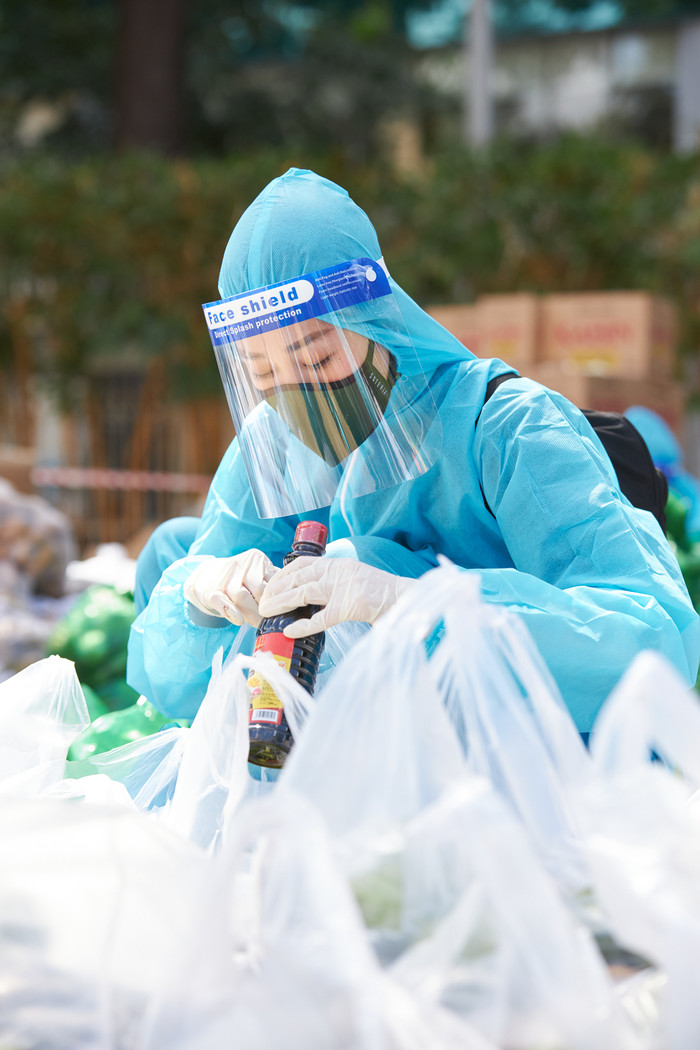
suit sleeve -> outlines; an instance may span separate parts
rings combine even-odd
[[[700,622],[692,605],[676,559],[653,515],[633,507],[620,492],[611,462],[584,416],[564,398],[527,379],[518,379],[502,385],[484,407],[477,429],[474,454],[485,497],[495,517],[515,568],[481,570],[483,597],[516,612],[527,626],[559,686],[580,731],[589,731],[599,708],[636,654],[647,648],[664,654],[691,685],[695,682],[700,654]]]

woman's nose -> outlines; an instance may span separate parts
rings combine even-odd
[[[285,357],[287,359],[271,360],[267,374],[262,375],[258,384],[262,389],[268,391],[282,387],[298,385],[302,382],[314,382],[314,370],[300,361],[293,358]]]
[[[275,381],[277,385],[286,385],[297,384],[303,379],[303,370],[298,363],[292,358],[280,364],[280,365],[273,370]]]

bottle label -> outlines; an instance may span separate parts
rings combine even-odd
[[[251,691],[249,723],[260,722],[271,725],[280,725],[282,720],[283,706],[269,682],[259,676],[257,672],[251,671],[248,677],[248,685]],[[289,672],[294,648],[294,639],[290,639],[280,632],[272,632],[259,636],[256,640],[253,656],[263,652],[269,652],[280,666]]]

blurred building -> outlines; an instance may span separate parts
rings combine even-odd
[[[595,30],[554,32],[534,31],[496,36],[491,79],[494,132],[541,139],[566,129],[585,130],[600,129],[636,135],[649,144],[683,151],[695,149],[700,143],[700,18],[677,18],[636,25],[627,23]],[[425,51],[420,66],[423,77],[460,105],[468,82],[469,48],[457,38],[452,43]]]

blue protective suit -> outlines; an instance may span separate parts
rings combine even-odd
[[[484,599],[515,611],[528,627],[559,686],[580,731],[588,731],[599,708],[633,657],[647,647],[665,654],[690,684],[695,681],[700,653],[700,625],[673,554],[653,516],[632,507],[621,494],[609,459],[583,415],[561,396],[524,377],[500,386],[484,407],[486,384],[493,375],[512,370],[503,361],[477,359],[392,281],[392,287],[440,413],[444,442],[439,460],[419,479],[306,514],[326,523],[330,531],[329,555],[353,557],[404,576],[418,576],[437,564],[438,553],[481,576]],[[175,717],[192,718],[204,694],[216,650],[236,644],[237,627],[205,626],[192,620],[182,585],[202,555],[228,556],[257,546],[279,565],[293,538],[297,518],[259,519],[235,439],[213,480],[197,534],[187,555],[167,568],[133,626],[129,646],[128,682],[161,710]],[[292,169],[267,187],[245,213],[233,233],[223,259],[220,281],[222,297],[359,257],[380,258],[381,252],[372,223],[340,187],[310,172]],[[404,338],[360,320],[356,329],[391,350],[403,372]]]

